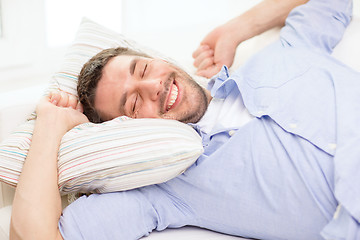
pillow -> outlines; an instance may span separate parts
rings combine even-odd
[[[120,117],[101,124],[85,123],[74,128],[64,135],[58,152],[58,166],[59,188],[62,194],[78,192],[87,193],[95,192],[100,193],[126,190],[152,184],[160,183],[175,177],[183,172],[194,163],[203,151],[201,139],[197,132],[189,126],[174,120],[156,119],[131,119],[127,117]],[[84,63],[94,55],[103,49],[121,46],[144,52],[150,56],[162,58],[172,62],[175,62],[150,49],[143,47],[119,34],[112,31],[88,19],[83,19],[74,42],[65,56],[64,63],[60,71],[54,75],[45,94],[53,90],[61,90],[76,95],[77,77]],[[34,112],[25,123],[20,126],[4,141],[0,145],[0,180],[15,187],[30,146],[36,116]]]

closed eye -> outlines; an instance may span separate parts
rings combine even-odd
[[[143,71],[141,77],[142,79],[144,77],[148,64],[146,63]]]
[[[136,105],[138,100],[138,96],[140,95],[137,94],[134,101],[132,109],[132,113],[134,114],[136,109]]]
[[[137,118],[138,114],[138,113],[141,108],[142,99],[139,93],[138,92],[134,100],[134,102],[132,108],[132,118]]]

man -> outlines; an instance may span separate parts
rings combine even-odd
[[[186,122],[201,121],[192,124],[202,137],[205,151],[193,166],[180,176],[165,183],[124,192],[96,195],[81,198],[65,209],[61,217],[58,209],[52,209],[50,204],[56,202],[56,164],[43,159],[56,158],[56,148],[50,146],[58,144],[60,136],[73,126],[86,121],[75,109],[56,108],[49,103],[50,99],[41,103],[38,108],[39,123],[35,128],[34,142],[19,182],[13,216],[17,221],[26,208],[23,198],[31,196],[27,203],[36,197],[26,180],[39,181],[52,180],[41,185],[47,190],[44,202],[49,207],[41,207],[41,213],[51,220],[51,224],[43,221],[51,230],[43,230],[40,223],[30,219],[37,217],[28,213],[23,222],[53,237],[69,239],[137,239],[156,229],[174,228],[186,225],[194,225],[233,235],[263,239],[359,239],[360,205],[358,150],[360,131],[357,126],[360,119],[360,75],[332,58],[329,54],[339,41],[351,18],[351,2],[339,1],[313,0],[291,12],[281,33],[280,39],[256,55],[231,76],[225,66],[210,82],[209,89],[212,97],[205,91],[188,87],[191,83],[179,69],[165,62],[137,56],[122,56],[110,58],[105,64],[88,107],[95,109],[101,120],[108,120],[122,113],[134,117],[155,117],[174,118]],[[216,51],[204,54],[198,62],[208,59],[202,66],[202,70],[217,68]],[[76,102],[65,97],[55,100],[59,106],[76,108]],[[50,121],[50,116],[55,113],[67,126],[62,127]],[[16,225],[14,220],[12,226],[14,236],[18,236],[27,231]],[[44,127],[47,123],[57,129],[55,136],[47,134]],[[52,174],[47,175],[34,170],[38,165],[51,170]],[[209,102],[203,116],[191,117]],[[40,146],[40,140],[45,138],[51,140],[44,143]],[[60,217],[59,230],[54,225]],[[30,206],[39,206],[34,199]],[[202,47],[206,53],[210,47]]]
[[[84,108],[84,112],[91,122],[99,122],[109,120],[119,116],[126,115],[133,118],[160,118],[175,119],[187,123],[191,122],[193,123],[198,122],[205,112],[211,98],[210,93],[201,87],[183,70],[167,62],[157,59],[153,59],[131,50],[122,48],[117,48],[113,49],[106,49],[95,56],[86,63],[79,74],[78,91],[79,98]]]

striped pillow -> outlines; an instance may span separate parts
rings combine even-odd
[[[173,120],[149,119],[132,119],[125,117],[120,117],[113,120],[100,124],[86,123],[78,126],[66,133],[62,140],[58,155],[58,167],[59,189],[63,194],[73,192],[95,192],[100,193],[125,190],[166,181],[180,174],[192,164],[202,152],[202,144],[199,135],[189,126]],[[21,126],[7,139],[0,145],[0,180],[15,187],[17,183],[25,159],[29,149],[35,120],[30,120]]]
[[[78,192],[95,192],[100,193],[125,190],[166,181],[184,172],[199,157],[203,150],[200,136],[189,126],[174,120],[154,119],[132,119],[125,117],[120,117],[101,124],[85,123],[74,128],[63,136],[58,155],[58,166],[59,188],[62,194]],[[74,42],[65,56],[64,64],[59,72],[54,75],[47,92],[53,90],[61,90],[76,95],[77,77],[84,63],[94,55],[103,49],[121,46],[144,52],[149,55],[162,58],[171,61],[158,53],[143,47],[119,34],[107,29],[85,18],[81,24]],[[30,146],[36,116],[34,112],[27,121],[22,125],[8,138],[0,144],[0,181],[16,186],[24,162]]]

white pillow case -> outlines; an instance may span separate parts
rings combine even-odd
[[[71,130],[63,137],[59,151],[58,158],[59,188],[62,194],[73,192],[96,192],[100,193],[125,190],[166,181],[180,174],[193,164],[203,151],[201,138],[190,126],[173,120],[155,119],[130,119],[126,117],[121,117],[101,124],[86,123],[78,126]],[[88,19],[83,19],[74,42],[65,56],[64,64],[59,72],[54,75],[47,92],[54,90],[61,90],[76,95],[77,77],[84,63],[93,56],[104,49],[112,47],[127,47],[155,57],[159,57],[171,62],[173,61],[156,52],[142,46]],[[24,162],[30,146],[36,116],[34,112],[28,120],[0,144],[0,181],[16,186]]]

